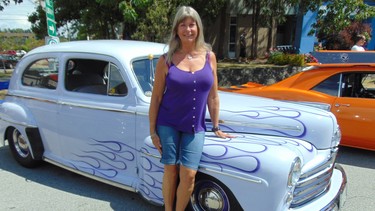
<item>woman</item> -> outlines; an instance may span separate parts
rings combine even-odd
[[[220,131],[218,122],[219,110],[219,99],[217,91],[217,75],[216,70],[217,66],[215,54],[211,50],[211,48],[204,40],[202,23],[198,13],[192,7],[182,6],[177,12],[174,18],[168,52],[159,59],[156,68],[155,79],[149,112],[150,122],[150,132],[153,143],[161,154],[161,161],[164,165],[164,171],[162,191],[166,210],[185,210],[194,187],[195,178],[202,153],[206,128],[205,123],[205,113],[207,104],[213,126],[212,130],[219,137],[225,138],[232,137]],[[176,208],[172,207],[176,197]],[[179,177],[180,183],[176,184]]]

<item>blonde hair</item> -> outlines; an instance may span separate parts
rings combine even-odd
[[[200,17],[196,10],[189,6],[181,6],[178,10],[174,18],[172,29],[169,41],[168,40],[169,49],[167,55],[166,61],[169,65],[172,61],[172,58],[174,53],[181,48],[181,41],[177,33],[178,27],[178,25],[182,22],[187,18],[192,18],[196,23],[198,27],[198,35],[195,44],[195,48],[198,49],[203,49],[207,51],[211,51],[211,46],[207,43],[205,42],[203,32],[203,25]]]

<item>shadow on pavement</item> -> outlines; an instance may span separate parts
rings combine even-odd
[[[343,164],[360,167],[365,168],[375,169],[375,153],[374,151],[359,149],[341,146],[337,157],[337,162]]]
[[[108,201],[113,210],[156,210],[154,211],[163,210],[163,207],[154,206],[142,199],[140,195],[90,179],[66,170],[47,163],[44,163],[39,167],[32,169],[25,168],[19,165],[13,158],[8,146],[0,146],[0,171],[5,171],[10,172],[20,177],[25,178],[26,181],[34,182],[48,187],[57,189],[66,192],[81,196],[92,198],[103,201]]]

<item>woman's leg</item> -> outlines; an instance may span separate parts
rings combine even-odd
[[[180,148],[181,146],[180,157],[180,171],[179,169],[180,182],[177,188],[177,194],[176,211],[184,211],[190,199],[190,197],[194,188],[195,178],[202,154],[204,142],[205,132],[197,132],[199,133],[191,134],[183,133],[181,139]]]
[[[178,174],[178,170],[177,165],[164,165],[164,172],[163,179],[162,190],[164,201],[165,211],[173,211],[174,209],[174,201],[175,199]]]
[[[180,132],[170,127],[157,125],[157,132],[160,138],[162,147],[162,156],[161,161],[164,165],[164,171],[162,187],[162,192],[164,200],[165,210],[170,211],[174,210],[174,204],[176,196],[177,181],[178,177],[179,154]]]
[[[194,188],[195,180],[195,176],[197,172],[197,171],[186,167],[181,165],[179,174],[180,176],[180,182],[177,189],[177,194],[176,211],[184,211],[189,202],[191,194],[192,194]]]

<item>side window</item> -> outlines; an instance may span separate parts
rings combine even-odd
[[[341,74],[337,74],[330,77],[323,81],[312,89],[312,90],[320,92],[333,96],[337,97],[339,94],[340,86],[340,82]]]
[[[140,86],[145,94],[147,96],[151,96],[154,80],[154,76],[156,64],[158,60],[158,58],[154,58],[152,59],[145,59],[134,61],[132,64],[133,70],[136,76]]]
[[[128,91],[127,87],[120,73],[120,70],[115,65],[111,64],[109,66],[108,76],[109,90],[108,94],[112,96],[123,96],[127,95]]]
[[[362,73],[358,72],[360,73],[350,73],[345,75],[344,77],[345,81],[349,85],[344,87],[345,90],[344,97],[365,98],[375,98],[375,73]]]
[[[107,61],[100,60],[86,59],[71,59],[67,61],[66,66],[65,79],[65,89],[69,91],[76,92],[92,94],[103,95],[119,96],[123,96],[127,94],[127,90],[125,82],[121,76],[119,69],[113,64]]]
[[[58,62],[57,58],[45,58],[36,61],[31,64],[24,72],[22,76],[22,84],[26,86],[42,88],[47,89],[55,89],[57,88],[58,78]]]

